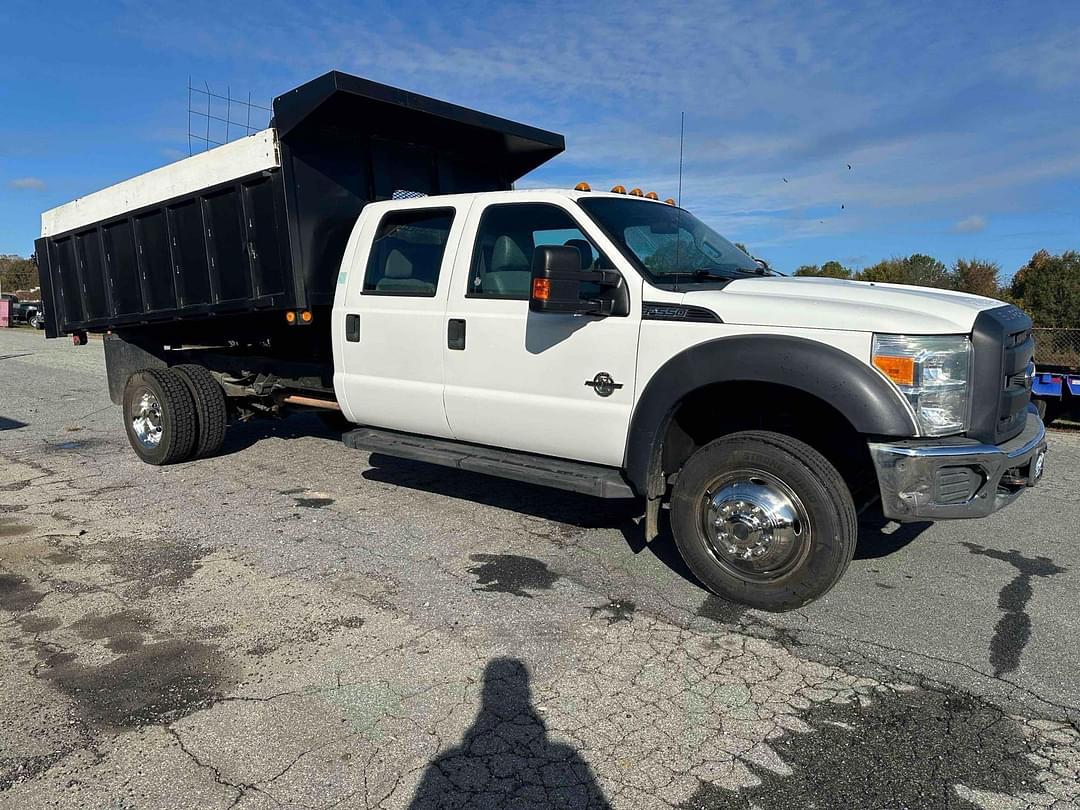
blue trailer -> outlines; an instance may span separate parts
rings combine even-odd
[[[1073,409],[1080,401],[1080,372],[1062,368],[1043,367],[1037,368],[1032,383],[1032,397],[1043,419],[1048,422],[1063,411]]]

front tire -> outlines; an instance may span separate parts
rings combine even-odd
[[[135,452],[144,462],[155,465],[165,465],[185,460],[192,453],[196,437],[196,415],[194,402],[186,385],[173,370],[156,368],[138,371],[131,375],[125,387],[123,402],[124,421],[129,442]]]
[[[680,471],[671,499],[671,519],[675,541],[686,563],[705,586],[721,597],[766,611],[787,611],[805,605],[829,591],[842,576],[854,554],[857,537],[857,517],[851,494],[840,473],[822,454],[805,443],[782,434],[763,431],[745,431],[722,437],[697,450]]]

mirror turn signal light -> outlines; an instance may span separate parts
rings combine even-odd
[[[910,357],[905,357],[878,355],[872,358],[873,365],[892,381],[898,385],[909,386],[914,385],[914,360]]]
[[[617,185],[611,188],[611,193],[624,194],[626,193],[625,187],[621,185]]]
[[[590,185],[586,182],[582,181],[577,184],[574,188],[574,190],[582,192],[587,192],[591,191]]]
[[[532,300],[547,301],[550,295],[550,279],[546,278],[536,278],[532,279],[531,296]]]

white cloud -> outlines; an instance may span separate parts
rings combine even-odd
[[[985,217],[978,215],[972,215],[956,222],[952,228],[953,232],[962,234],[975,233],[981,232],[985,229],[987,222]]]
[[[9,185],[12,189],[21,190],[41,190],[45,189],[46,185],[42,179],[35,177],[24,177],[13,179],[9,181]]]

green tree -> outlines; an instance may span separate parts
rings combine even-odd
[[[0,285],[5,293],[9,292],[13,293],[18,289],[28,290],[38,286],[38,276],[36,263],[31,259],[25,258],[15,255],[0,255]]]
[[[794,275],[799,276],[822,277],[842,279],[848,279],[852,278],[852,271],[848,268],[844,267],[840,262],[834,260],[826,262],[822,266],[814,265],[803,265],[799,267],[794,271]]]
[[[997,263],[973,259],[957,259],[954,264],[952,272],[954,277],[955,289],[965,292],[992,298],[1001,298],[1003,292],[997,280],[1001,270]]]
[[[941,261],[923,254],[913,254],[907,257],[895,257],[881,261],[876,264],[866,268],[856,276],[859,280],[886,283],[892,283],[948,289],[955,288],[954,274]]]
[[[1044,250],[1040,250],[1015,274],[1011,286],[1012,297],[1030,316],[1037,326],[1047,327],[1080,328],[1080,252],[1068,251],[1056,256]]]

